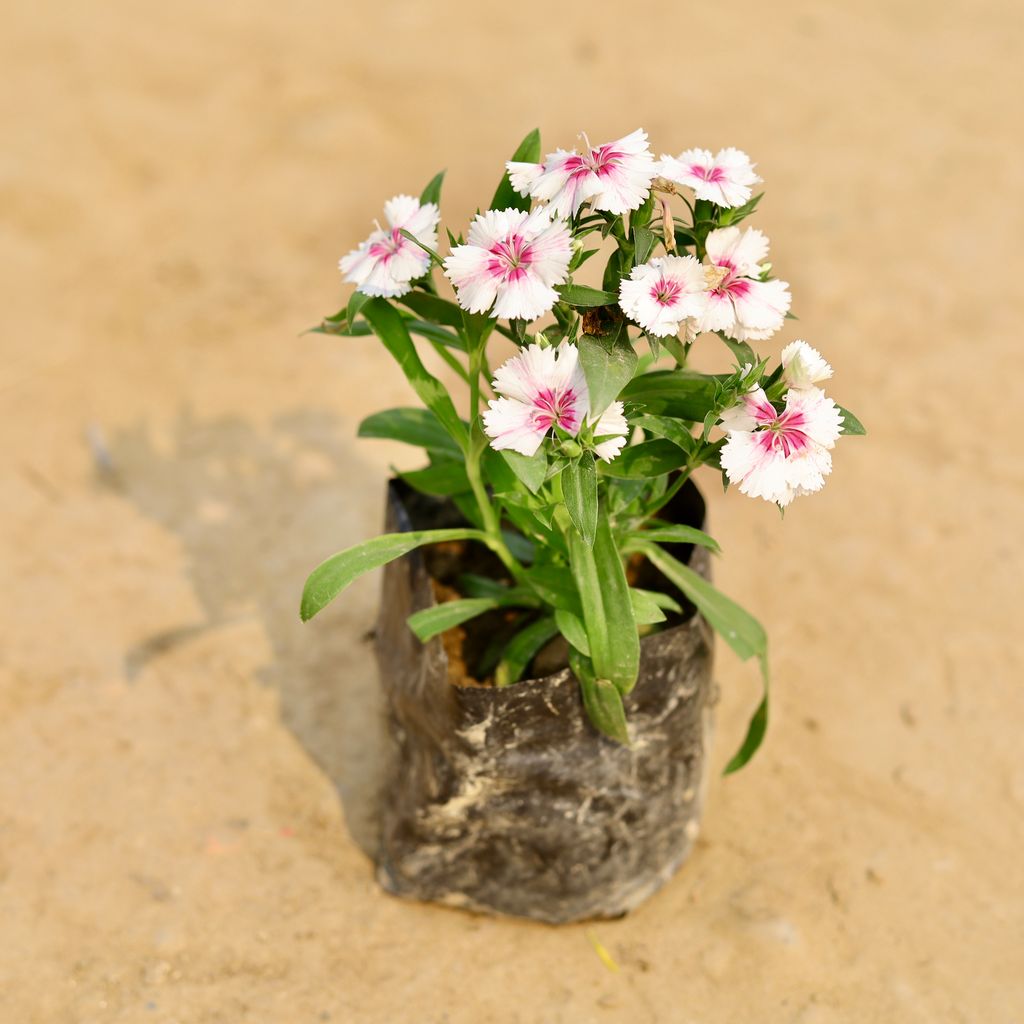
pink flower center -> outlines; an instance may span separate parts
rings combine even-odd
[[[810,439],[806,432],[807,421],[804,413],[798,410],[788,409],[779,414],[767,400],[761,402],[748,398],[748,409],[757,421],[758,427],[755,435],[763,451],[781,452],[784,458],[808,449],[811,445]]]
[[[564,169],[569,173],[570,179],[577,180],[591,173],[595,174],[599,177],[607,177],[617,168],[626,154],[616,149],[610,144],[606,144],[582,156],[574,155],[565,160]]]
[[[570,385],[563,389],[555,390],[548,388],[541,389],[535,397],[533,402],[535,409],[533,416],[534,422],[538,428],[542,427],[545,431],[556,425],[571,434],[575,434],[579,427],[580,419],[577,407],[578,396]]]
[[[369,248],[369,254],[375,258],[387,263],[408,244],[408,240],[403,236],[398,228],[393,228],[388,236],[373,243]]]
[[[650,293],[652,298],[662,306],[670,307],[676,304],[682,292],[682,288],[678,281],[668,279],[661,277],[652,287]]]
[[[704,181],[712,183],[720,183],[726,180],[725,172],[720,168],[716,166],[705,167],[697,164],[690,165],[690,173]]]
[[[531,245],[520,234],[509,234],[506,238],[495,243],[490,250],[491,256],[486,268],[489,273],[505,282],[519,280],[524,276],[535,258]]]

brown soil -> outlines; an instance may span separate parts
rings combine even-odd
[[[1020,630],[1024,469],[1020,448],[1020,174],[1024,153],[1018,127],[1024,11],[1010,0],[870,0],[862,4],[592,5],[573,15],[550,4],[127,3],[5,4],[0,49],[5,76],[0,193],[5,358],[0,365],[0,566],[0,1021],[21,1024],[317,1022],[551,1022],[1012,1024],[1024,1018],[1024,774],[1020,754],[1024,667]],[[353,438],[362,416],[413,398],[385,353],[370,340],[299,334],[342,301],[335,264],[394,192],[415,190],[446,165],[445,221],[457,231],[494,187],[498,162],[538,122],[553,147],[585,128],[596,141],[643,124],[661,147],[738,145],[755,155],[770,190],[758,217],[801,316],[778,341],[804,336],[837,368],[833,392],[868,424],[869,438],[840,441],[829,487],[785,515],[705,481],[714,531],[727,553],[715,566],[720,586],[761,616],[772,638],[775,704],[768,744],[747,771],[712,783],[702,840],[686,868],[642,910],[617,923],[553,929],[398,902],[377,889],[369,858],[382,717],[370,644],[378,581],[368,577],[309,626],[297,622],[301,581],[317,560],[379,528],[388,463],[416,464],[400,447]],[[755,670],[722,653],[716,759],[725,765],[758,694]],[[697,355],[720,368],[715,343]]]

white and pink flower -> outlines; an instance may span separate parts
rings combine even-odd
[[[359,247],[340,259],[339,268],[345,276],[345,280],[356,284],[357,290],[371,296],[396,297],[411,291],[411,282],[425,274],[429,268],[430,255],[401,233],[404,228],[432,250],[437,244],[437,227],[440,217],[439,207],[433,203],[422,204],[413,196],[397,195],[385,204],[384,213],[388,228],[383,228],[377,222],[377,228]]]
[[[788,283],[780,280],[760,281],[761,263],[767,258],[769,243],[767,237],[757,229],[729,227],[710,231],[706,241],[707,264],[710,287],[707,304],[699,324],[699,331],[721,331],[737,341],[766,340],[782,326],[791,303]]]
[[[490,312],[496,318],[533,320],[550,310],[559,297],[554,287],[565,282],[572,253],[571,235],[564,221],[552,220],[546,208],[538,208],[531,213],[510,209],[478,214],[470,227],[467,244],[456,246],[444,262],[444,273],[454,284],[459,304],[471,313]]]
[[[677,334],[684,321],[703,316],[707,303],[705,268],[692,256],[665,256],[655,258],[631,271],[630,277],[620,282],[619,304],[625,314],[654,336],[663,337]]]
[[[721,415],[721,426],[729,436],[720,453],[721,466],[730,481],[737,484],[741,493],[774,502],[784,509],[795,497],[821,490],[831,469],[831,451],[841,431],[843,418],[839,408],[817,388],[790,390],[785,397],[785,408],[781,413],[769,402],[762,388],[757,388],[744,396],[740,403]]]
[[[651,183],[655,175],[655,161],[648,145],[646,133],[640,128],[629,135],[613,142],[592,148],[584,135],[586,148],[583,154],[561,150],[548,155],[541,164],[509,161],[507,167],[511,184],[519,194],[549,203],[558,216],[567,217],[575,215],[583,204],[589,201],[593,209],[622,214],[640,207],[649,194]]]
[[[557,349],[532,344],[510,359],[496,371],[492,387],[499,396],[492,400],[483,416],[485,433],[491,438],[491,446],[498,450],[513,450],[525,456],[533,456],[549,432],[556,427],[575,437],[584,424],[591,422],[588,388],[575,345],[563,341]],[[594,447],[595,454],[605,461],[611,461],[625,445],[629,430],[622,402],[613,402],[593,424],[593,436],[606,438]]]
[[[746,154],[736,148],[724,148],[714,157],[708,149],[690,149],[675,157],[662,155],[657,167],[657,173],[667,180],[693,189],[697,199],[710,201],[721,207],[728,208],[739,206],[751,199],[751,186],[763,180],[752,170],[754,166]]]
[[[783,368],[783,379],[792,389],[806,389],[832,377],[833,370],[819,352],[802,340],[797,340],[786,346],[781,353],[781,360]]]

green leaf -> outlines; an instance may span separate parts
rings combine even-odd
[[[579,358],[588,386],[590,418],[595,421],[618,396],[632,378],[638,362],[638,357],[631,344],[624,325],[613,335],[599,337],[583,334],[578,341]]]
[[[630,546],[640,551],[687,596],[732,649],[743,659],[766,656],[767,651],[767,638],[763,628],[757,620],[696,572],[670,555],[653,542],[639,541]]]
[[[634,265],[639,266],[646,263],[655,246],[657,238],[653,231],[645,227],[633,227],[633,233],[635,250],[634,255]]]
[[[678,614],[682,614],[682,608],[676,600],[669,595],[660,592],[644,590],[639,588],[631,588],[631,595],[641,594],[646,595],[655,606],[663,611],[671,611]],[[637,607],[635,599],[633,608]]]
[[[546,479],[548,468],[548,457],[542,446],[532,458],[510,450],[501,450],[500,455],[515,475],[528,489],[532,493],[536,494]]]
[[[768,722],[768,697],[766,680],[765,687],[765,694],[750,721],[745,739],[737,752],[729,761],[723,773],[727,775],[733,773],[746,765],[760,746],[766,733]],[[762,670],[767,674],[767,668]]]
[[[511,208],[526,211],[530,210],[531,200],[529,196],[523,197],[512,187],[507,169],[488,208],[494,210],[502,210]],[[522,141],[510,159],[514,162],[536,163],[540,162],[541,144],[539,129],[533,129]]]
[[[425,642],[434,636],[490,610],[500,607],[500,602],[491,598],[469,598],[449,601],[416,612],[407,619],[409,627],[421,642]]]
[[[620,691],[609,681],[596,676],[591,660],[577,651],[570,648],[570,666],[580,685],[583,702],[589,719],[598,731],[624,746],[631,745]]]
[[[749,344],[729,338],[720,332],[716,332],[717,336],[732,353],[740,366],[747,364],[754,366],[758,365],[759,359]]]
[[[421,205],[428,203],[440,204],[442,183],[446,172],[442,170],[433,177],[421,194],[420,201]]]
[[[624,448],[619,456],[610,463],[602,464],[601,471],[603,475],[619,478],[653,478],[683,467],[687,464],[689,457],[680,447],[668,440],[660,438]]]
[[[866,434],[866,430],[856,416],[841,406],[837,406],[843,418],[843,421],[841,433],[844,435],[861,436]]]
[[[642,428],[646,432],[667,439],[690,454],[696,449],[696,443],[687,424],[677,419],[649,414],[643,414],[631,418],[631,423]]]
[[[596,466],[592,453],[585,451],[579,459],[569,463],[562,472],[561,477],[563,497],[572,523],[588,547],[594,545],[598,514],[598,495]]]
[[[357,290],[352,293],[349,299],[346,309],[346,319],[350,330],[362,308],[371,297]]]
[[[458,415],[450,397],[442,384],[425,369],[401,315],[383,298],[374,298],[363,307],[363,314],[373,327],[375,332],[397,361],[419,397],[433,413],[463,451],[469,441],[465,425]]]
[[[554,616],[560,632],[571,646],[589,658],[591,654],[590,645],[582,619],[574,612],[561,608],[555,610]]]
[[[760,667],[764,691],[762,700],[750,723],[743,745],[727,766],[726,773],[734,771],[746,764],[754,754],[763,739],[768,719],[768,703],[770,683],[767,636],[761,624],[745,610],[715,588],[706,580],[653,543],[644,543],[637,546],[653,564],[683,592],[731,648],[744,660],[755,656]]]
[[[526,579],[543,601],[555,608],[564,608],[571,611],[579,611],[579,598],[575,582],[571,570],[565,567],[550,565],[533,566],[526,571]]]
[[[401,479],[421,493],[445,497],[451,497],[469,492],[471,487],[463,462],[459,460],[442,458],[421,469],[409,471],[396,471]]]
[[[454,303],[427,292],[414,290],[394,300],[399,303],[406,306],[425,319],[453,328],[457,331],[461,331],[463,327],[462,309]],[[465,341],[460,338],[460,347],[465,349]]]
[[[630,594],[636,625],[646,625],[665,621],[666,617],[653,593],[642,589],[630,588]]]
[[[650,541],[660,543],[675,543],[694,544],[704,547],[717,554],[721,553],[720,545],[714,538],[702,531],[693,527],[681,524],[662,527],[655,527],[643,530],[631,535],[641,541]]]
[[[447,454],[456,458],[461,450],[429,409],[415,408],[396,408],[372,414],[363,420],[358,427],[357,437],[392,440],[424,448],[429,451]]]
[[[699,423],[715,406],[717,378],[683,369],[650,372],[634,378],[623,390],[619,398],[644,406],[645,411]]]
[[[582,285],[568,284],[559,289],[560,300],[574,307],[596,307],[608,305],[618,305],[618,294],[614,292],[601,290]]]
[[[751,214],[756,208],[764,194],[763,192],[751,198],[747,203],[737,207],[719,210],[719,225],[723,227],[728,225],[737,223]]]
[[[504,655],[495,672],[495,685],[502,688],[518,681],[532,660],[545,644],[558,635],[558,628],[552,616],[546,616],[535,621],[515,635],[506,647]]]
[[[639,669],[639,639],[624,568],[606,513],[602,509],[599,515],[593,548],[575,531],[569,531],[570,563],[578,591],[595,671],[598,678],[610,680],[623,693],[628,693],[635,685]]]
[[[309,576],[304,588],[299,612],[303,621],[308,621],[357,578],[423,545],[458,540],[476,540],[487,543],[487,535],[481,531],[466,528],[406,532],[382,535],[333,555],[318,566]]]

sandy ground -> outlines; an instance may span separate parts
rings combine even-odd
[[[5,1024],[264,1022],[567,1022],[900,1022],[1010,1024],[1024,1020],[1024,766],[1020,753],[1024,671],[1020,633],[1024,462],[1013,440],[1021,413],[1020,176],[1021,10],[1014,2],[684,5],[518,4],[112,3],[3,4],[0,181],[0,265],[3,277],[0,658],[0,1020]],[[387,464],[405,453],[352,437],[363,414],[407,401],[406,385],[372,341],[298,336],[342,297],[334,264],[393,192],[414,190],[447,164],[446,222],[457,226],[491,193],[502,158],[537,123],[549,143],[569,145],[581,127],[599,141],[645,125],[660,149],[737,144],[756,156],[770,191],[761,216],[779,272],[793,283],[801,335],[824,348],[836,368],[835,394],[870,426],[869,439],[841,441],[828,489],[780,519],[767,505],[710,487],[714,524],[727,554],[717,578],[770,627],[777,679],[769,745],[746,773],[713,782],[703,838],[684,871],[649,904],[622,922],[554,929],[399,902],[377,890],[368,857],[381,711],[369,644],[378,581],[368,578],[308,628],[298,624],[297,599],[306,571],[326,554],[377,530]],[[717,765],[725,764],[757,695],[755,673],[723,652]],[[592,943],[603,943],[619,968],[605,966]]]

